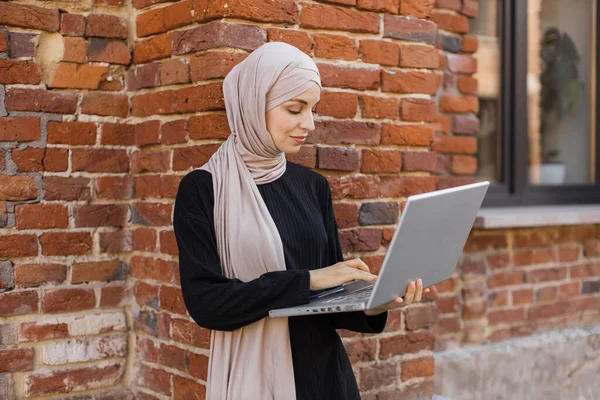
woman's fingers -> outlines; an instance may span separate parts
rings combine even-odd
[[[414,302],[420,302],[422,298],[423,287],[422,283],[422,279],[418,279],[416,283],[416,289],[414,298]]]
[[[412,281],[408,284],[407,288],[406,293],[404,297],[404,303],[406,304],[410,304],[413,302],[416,290],[416,285],[414,281]]]
[[[361,259],[357,258],[358,259],[354,259],[344,262],[348,265],[353,268],[354,268],[370,273],[370,270],[366,263],[364,263]]]

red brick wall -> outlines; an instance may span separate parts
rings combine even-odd
[[[203,397],[210,333],[194,324],[186,314],[178,285],[177,250],[170,222],[178,182],[185,173],[203,164],[228,135],[220,79],[250,51],[269,40],[288,41],[315,57],[325,86],[311,143],[292,159],[326,175],[331,183],[342,243],[348,257],[360,256],[378,270],[405,196],[470,181],[476,167],[476,83],[470,77],[477,65],[469,54],[476,49],[476,40],[468,34],[467,16],[475,15],[477,2],[469,0],[440,1],[436,10],[433,0],[345,0],[293,2],[226,1],[94,0],[92,4],[68,1],[0,2],[0,49],[8,58],[0,61],[0,258],[0,345],[0,386],[10,399],[83,391],[96,394],[96,399],[122,398],[130,390],[142,399]],[[392,313],[384,335],[366,336],[342,332],[362,391],[367,399],[430,397],[432,390],[434,336],[430,330],[436,319],[436,304],[428,302]],[[443,299],[455,296],[461,285],[442,285]]]
[[[447,283],[447,292],[442,294],[437,302],[439,315],[435,330],[437,337],[437,345],[440,349],[491,342],[529,335],[552,329],[600,323],[600,231],[598,225],[584,225],[580,226],[509,230],[475,231],[468,241],[455,278]]]

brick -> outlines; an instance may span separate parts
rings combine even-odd
[[[438,85],[437,78],[435,74],[427,72],[411,71],[406,72],[402,71],[382,71],[382,81],[381,85],[382,91],[388,92],[405,93],[423,93],[433,95],[437,93]]]
[[[139,281],[135,283],[134,291],[135,299],[137,303],[140,307],[147,306],[153,308],[158,308],[158,287]]]
[[[185,400],[191,400],[199,398],[204,398],[206,394],[206,386],[191,380],[176,376],[173,378],[174,398]]]
[[[173,37],[171,32],[157,35],[145,40],[137,41],[136,40],[133,52],[133,62],[137,64],[168,57],[172,54],[172,47]]]
[[[596,280],[594,281],[584,281],[582,284],[582,288],[581,293],[584,294],[591,294],[600,292],[600,280]]]
[[[361,115],[363,118],[386,119],[397,119],[398,115],[398,102],[394,97],[389,98],[364,95],[360,95],[358,99],[361,111]],[[325,92],[321,92],[321,102],[323,102],[323,96]]]
[[[3,28],[4,29],[0,29],[0,52],[7,52],[9,48],[8,45],[8,32],[7,30]]]
[[[169,169],[170,163],[170,150],[165,151],[148,150],[144,151],[138,151],[132,154],[132,173],[151,172],[165,172]]]
[[[131,276],[135,278],[153,279],[162,282],[171,283],[174,278],[174,263],[169,261],[153,258],[139,256],[135,256],[131,259],[130,268]]]
[[[372,390],[384,386],[388,386],[396,382],[396,371],[397,367],[395,363],[377,363],[360,368],[360,388],[364,390]]]
[[[53,204],[20,204],[15,207],[15,211],[16,229],[66,229],[68,226],[68,210],[65,205]]]
[[[51,32],[57,32],[59,27],[59,13],[57,8],[48,8],[31,5],[20,4],[9,2],[2,2],[0,5],[0,25],[6,25],[30,29],[34,29]]]
[[[330,116],[336,118],[355,118],[358,106],[358,96],[354,93],[323,91],[321,94],[320,102],[316,109],[318,115],[323,116]]]
[[[387,15],[384,15],[384,30],[383,37],[395,39],[430,43],[434,43],[435,36],[437,31],[437,27],[435,23],[428,21],[401,16]]]
[[[358,226],[358,205],[353,203],[335,203],[333,206],[336,221],[338,228],[343,229]]]
[[[130,63],[131,55],[126,42],[122,40],[115,40],[99,38],[91,38],[88,53],[88,61],[105,62],[115,64],[121,64],[126,65]]]
[[[35,85],[40,83],[41,79],[41,74],[40,67],[36,64],[34,62],[21,60],[0,60],[0,84],[31,84]],[[0,3],[0,6],[8,3]]]
[[[29,323],[21,323],[19,328],[20,334],[19,336],[20,342],[38,342],[44,340],[59,339],[68,337],[68,324],[64,323],[43,323],[31,322]]]
[[[435,153],[431,152],[417,151],[404,151],[402,154],[402,171],[419,171],[434,172],[436,167],[437,158]]]
[[[338,30],[346,32],[369,33],[379,33],[379,16],[375,13],[355,10],[348,8],[317,4],[303,4],[302,11],[300,17],[300,28],[309,28],[331,30]]]
[[[191,146],[187,147],[174,149],[173,156],[173,170],[178,171],[183,171],[192,168],[198,168],[207,162],[214,153],[216,152],[220,145],[216,144],[208,144],[206,145]]]
[[[379,87],[380,77],[380,73],[378,69],[365,69],[326,64],[318,64],[318,66],[321,76],[322,83],[324,87],[332,87],[353,89],[360,90],[376,89]]]
[[[357,8],[375,12],[380,13],[380,12],[387,13],[397,14],[399,10],[398,7],[398,2],[393,0],[357,0],[356,3]]]
[[[399,208],[397,203],[391,202],[369,202],[361,204],[358,220],[359,224],[363,226],[370,225],[393,224],[397,222],[399,214]]]
[[[318,147],[318,168],[323,169],[346,171],[353,171],[358,170],[360,162],[360,152],[356,149],[350,148],[320,147]]]
[[[568,312],[568,303],[551,303],[553,304],[535,305],[528,308],[527,316],[528,320],[536,320],[555,317],[563,315]]]
[[[64,52],[63,56],[62,61],[77,63],[86,63],[86,42],[84,38],[78,37],[64,37]]]
[[[472,74],[477,72],[477,59],[470,55],[462,54],[447,54],[446,58],[448,68],[451,72],[463,74]]]
[[[440,99],[440,110],[450,113],[479,113],[479,101],[477,97],[471,96],[463,96],[447,95],[443,95]]]
[[[467,76],[461,76],[457,78],[457,87],[461,93],[466,94],[476,94],[478,87],[478,80],[474,78]]]
[[[62,200],[66,201],[85,200],[91,199],[91,188],[89,185],[90,181],[88,178],[78,177],[57,177],[47,176],[43,178],[43,186],[46,200]]]
[[[455,313],[459,310],[458,305],[457,297],[454,295],[450,296],[439,297],[436,301],[436,308],[437,312],[441,314]],[[438,285],[438,291],[439,289],[439,283]]]
[[[93,4],[97,6],[116,7],[120,6],[123,4],[124,0],[93,0]]]
[[[218,78],[224,78],[231,70],[235,66],[246,58],[246,54],[221,51],[212,51],[201,54],[195,55],[190,59],[191,80],[195,82]]]
[[[345,60],[349,61],[356,60],[358,56],[358,49],[353,39],[346,36],[327,34],[315,34],[313,37],[315,45],[314,52],[316,57],[333,59],[338,60]]]
[[[570,279],[583,278],[590,278],[600,276],[600,264],[588,263],[590,264],[576,265],[570,267]]]
[[[42,362],[47,365],[57,365],[86,362],[106,359],[109,358],[125,357],[127,354],[127,338],[126,334],[114,334],[101,336],[81,338],[74,338],[66,340],[49,342],[43,345],[43,353]]]
[[[547,287],[541,288],[536,291],[536,300],[539,302],[546,302],[553,301],[557,299],[558,289],[558,287],[554,286],[552,287]]]
[[[139,228],[134,231],[134,250],[141,251],[149,251],[151,252],[156,250],[156,244],[157,238],[156,231],[152,229],[146,228]]]
[[[93,290],[89,289],[56,289],[56,290],[45,291],[42,303],[42,311],[49,314],[53,313],[70,312],[84,310],[93,308],[95,304],[95,298]]]
[[[576,261],[579,259],[581,252],[580,245],[574,245],[572,246],[562,246],[558,248],[558,258],[560,262],[569,262]]]
[[[79,283],[95,281],[109,281],[122,280],[126,279],[127,267],[124,263],[118,260],[114,260],[110,261],[105,261],[81,263],[76,263],[72,265],[72,272],[71,283]]]
[[[142,147],[148,145],[160,143],[160,120],[152,120],[150,121],[146,121],[135,125],[134,127],[135,145]]]
[[[89,232],[57,232],[55,233],[44,233],[40,238],[40,243],[42,247],[42,254],[50,256],[54,255],[58,256],[79,255],[84,255],[89,254],[92,248],[92,239]]]
[[[175,31],[173,34],[173,53],[177,55],[222,47],[227,47],[251,51],[257,48],[266,42],[267,35],[265,30],[255,25],[217,21],[186,30]]]
[[[133,97],[132,106],[132,114],[135,116],[145,116],[158,114],[185,113],[197,111],[212,111],[224,109],[224,103],[221,83],[215,83],[180,89],[177,91],[167,91],[138,95]]]
[[[410,331],[414,331],[422,329],[428,328],[434,325],[437,319],[437,313],[436,308],[432,305],[428,304],[423,307],[410,307],[406,309],[405,313],[405,317],[406,329]]]
[[[401,364],[401,380],[404,381],[414,378],[423,377],[429,377],[434,375],[434,361],[433,357],[424,357],[426,358],[421,358],[403,361]]]
[[[0,261],[0,292],[4,292],[4,291],[13,289],[15,285],[14,278],[14,267],[11,261],[7,260],[3,260],[5,261]],[[0,324],[0,345],[4,344],[2,338],[2,331],[3,325]]]
[[[187,119],[182,119],[180,120],[175,120],[164,122],[161,127],[160,135],[162,144],[169,144],[184,143],[188,134],[188,123]],[[192,133],[192,121],[199,116],[192,116],[189,120],[189,134],[191,139]],[[201,129],[199,129],[194,132],[195,135],[201,135],[205,132]],[[201,124],[199,124],[195,125],[195,127]]]
[[[67,265],[50,263],[43,263],[41,264],[19,264],[15,266],[15,282],[18,287],[33,287],[45,284],[60,284],[66,280],[67,272]]]
[[[100,232],[100,251],[106,253],[120,253],[129,252],[133,251],[133,231],[117,231],[113,232]]]
[[[65,12],[60,14],[61,18],[60,29],[60,34],[64,36],[83,36],[85,33],[85,16],[78,14],[70,14]]]
[[[453,333],[457,333],[461,331],[461,321],[459,317],[455,316],[444,316],[437,319],[435,330],[436,334],[441,335]]]
[[[129,114],[129,104],[127,95],[123,94],[96,93],[90,92],[84,94],[82,104],[81,112],[85,114],[108,116],[116,116],[124,118]]]
[[[129,208],[128,205],[122,204],[90,204],[86,205],[79,205],[75,206],[73,214],[74,214],[75,224],[76,227],[91,227],[112,226],[117,227],[124,226],[128,220],[127,216]]]
[[[161,74],[161,85],[168,85],[182,83],[186,83],[190,82],[190,66],[184,60],[176,59],[172,59],[166,61],[162,63]]]
[[[439,31],[436,41],[436,47],[451,53],[459,53],[462,47],[462,37],[458,35],[441,31]],[[449,58],[445,57],[446,64]]]
[[[453,10],[455,11],[459,11],[462,7],[462,0],[436,0],[436,8]]]
[[[452,131],[455,133],[461,134],[476,135],[479,131],[480,124],[479,119],[475,116],[471,114],[467,114],[463,115],[456,115],[452,117]]]
[[[127,39],[127,24],[124,19],[114,15],[100,14],[89,14],[86,19],[87,19],[86,30],[85,35],[88,36],[112,38]]]
[[[32,177],[26,176],[0,176],[0,200],[10,200],[15,201],[36,199],[38,195],[38,190]]]
[[[417,98],[402,98],[400,104],[400,118],[405,121],[422,121],[429,122],[433,121],[437,112],[437,104],[432,100]]]
[[[298,8],[294,1],[290,0],[283,0],[276,3],[267,3],[256,0],[245,1],[241,0],[230,1],[226,3],[214,2],[207,0],[198,0],[196,7],[195,21],[200,22],[204,22],[222,18],[237,18],[252,21],[274,23],[284,23],[295,24],[298,20]]]
[[[469,34],[463,36],[462,46],[461,51],[465,53],[476,53],[479,47],[479,40],[477,36],[475,35]]]
[[[16,141],[23,142],[39,140],[41,136],[41,128],[40,119],[35,117],[3,117],[0,121],[0,142],[5,141]]]
[[[361,40],[360,43],[359,49],[362,61],[368,63],[372,63],[384,65],[391,65],[393,66],[398,65],[399,55],[399,49],[397,44],[385,41],[373,40]]]
[[[380,359],[387,359],[396,355],[415,353],[424,350],[433,350],[435,339],[434,335],[429,332],[409,332],[407,333],[380,339],[381,344],[380,353]]]
[[[434,140],[432,148],[434,151],[442,153],[463,154],[477,154],[477,139],[472,137],[450,136],[437,136]]]
[[[451,129],[452,117],[449,115],[437,114],[434,118],[434,122],[433,126],[436,132],[442,133],[445,134],[449,134]]]
[[[513,272],[502,272],[491,275],[488,279],[488,287],[493,288],[504,286],[515,285],[519,284],[523,282],[523,271],[515,271]]]
[[[436,190],[436,185],[439,178],[435,177],[383,177],[381,183],[380,188],[382,197],[406,197],[412,195],[430,192]]]
[[[36,42],[37,42],[39,35],[31,33],[21,32],[10,32],[9,47],[9,58],[30,58],[34,57],[35,53]]]
[[[402,44],[398,46],[399,52],[399,61],[398,65],[401,67],[410,68],[423,68],[436,69],[439,65],[439,57],[437,49],[432,46],[412,44]]]
[[[431,15],[432,21],[436,23],[440,29],[443,29],[450,32],[459,33],[468,33],[469,29],[469,25],[468,18],[462,15],[434,10]]]
[[[286,154],[286,159],[291,162],[301,165],[307,168],[316,168],[317,164],[317,146],[302,146],[298,152],[293,154]]]
[[[50,394],[71,393],[75,390],[85,390],[91,388],[112,386],[117,384],[122,377],[125,369],[122,364],[110,362],[99,366],[88,366],[71,368],[55,369],[48,371],[42,370],[34,372],[27,377],[27,396],[32,397]]]
[[[170,225],[171,219],[172,205],[156,203],[135,203],[132,212],[132,223],[137,224],[157,226],[163,226]]]
[[[188,368],[188,362],[187,355],[185,350],[178,347],[169,345],[161,344],[158,354],[158,363],[165,366],[182,371],[187,372]]]
[[[25,89],[12,87],[7,89],[6,94],[6,109],[16,111],[28,111],[43,112],[63,114],[74,114],[77,107],[77,93],[64,92],[60,92],[38,89]]]
[[[173,340],[180,343],[195,346],[199,348],[208,349],[210,344],[210,331],[199,326],[196,323],[186,320],[175,318],[172,321],[172,332]]]
[[[463,0],[463,3],[461,11],[462,14],[468,17],[475,18],[478,16],[478,9],[479,3],[475,0]]]
[[[306,32],[288,29],[267,28],[267,38],[268,42],[282,42],[290,44],[296,47],[307,54],[311,56],[311,52],[314,45],[314,42],[310,34]]]
[[[0,316],[4,317],[9,316],[21,315],[37,313],[39,311],[38,302],[39,301],[38,294],[35,290],[25,291],[0,293]]]
[[[401,171],[402,163],[402,152],[395,150],[378,150],[364,149],[362,156],[362,165],[361,172],[366,173],[396,173]]]
[[[347,197],[357,199],[374,198],[379,197],[380,193],[379,188],[379,178],[375,176],[347,176],[339,177],[329,176],[327,179],[330,185],[333,200],[340,200]]]
[[[400,14],[406,16],[411,16],[415,18],[428,19],[430,18],[434,7],[435,0],[400,0]]]
[[[21,150],[16,149],[12,150],[12,160],[16,165],[19,172],[38,172],[43,170],[43,159],[46,153],[46,149],[40,148],[33,148],[29,147]]]
[[[136,23],[137,35],[139,37],[147,36],[153,34],[166,32],[182,26],[189,25],[192,21],[192,1],[186,0],[166,7],[158,8],[152,10],[138,15]],[[198,5],[199,9],[203,6]]]
[[[342,248],[344,252],[357,251],[372,251],[376,250],[380,247],[382,236],[382,232],[380,229],[364,228],[359,228],[357,229],[353,229],[340,232],[340,240]]]
[[[86,122],[60,122],[48,121],[48,143],[57,144],[82,145],[93,145],[96,141],[96,126],[94,123]]]
[[[71,63],[61,63],[57,68],[47,87],[58,88],[81,89],[98,89],[102,80],[107,76],[109,72],[107,67],[90,65],[83,65]]]
[[[166,286],[161,286],[159,296],[160,306],[162,310],[168,311],[172,313],[176,313],[180,314],[185,315],[187,314],[186,309],[180,289]]]
[[[135,125],[120,123],[105,123],[101,125],[101,138],[100,143],[103,145],[132,146],[136,144],[135,137]]]
[[[95,173],[105,172],[124,173],[129,171],[129,157],[126,150],[114,149],[74,149],[72,152],[72,167],[73,171],[83,171]]]
[[[530,283],[536,283],[557,280],[564,280],[567,276],[567,267],[553,267],[551,268],[542,268],[533,270],[529,270],[525,272],[525,282]]]
[[[400,125],[384,124],[382,131],[382,144],[392,144],[414,146],[428,146],[432,143],[434,133],[433,128],[429,125]]]
[[[478,165],[477,157],[456,155],[452,157],[452,166],[451,164],[452,173],[458,175],[472,175],[476,174]]]
[[[34,348],[16,348],[14,349],[4,349],[0,350],[0,373],[29,371],[33,370]]]

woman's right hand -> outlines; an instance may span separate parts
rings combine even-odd
[[[354,259],[338,263],[331,266],[310,271],[310,289],[314,291],[331,288],[347,283],[358,280],[362,280],[374,284],[376,280],[377,276],[370,273],[368,266],[361,259]]]

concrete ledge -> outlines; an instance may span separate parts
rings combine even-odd
[[[528,337],[491,344],[443,351],[435,353],[436,370],[434,378],[436,394],[462,400],[478,400],[482,399],[495,400],[515,399],[540,400],[597,400],[600,392],[600,325],[586,328],[576,328],[548,332]]]
[[[481,229],[497,229],[568,225],[587,224],[600,223],[600,206],[596,205],[566,205],[562,206],[542,206],[494,208],[487,208],[481,209],[475,221],[474,228]]]

